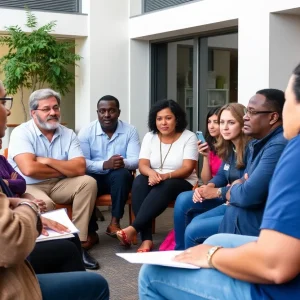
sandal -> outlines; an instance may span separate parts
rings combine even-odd
[[[116,235],[118,239],[121,243],[123,246],[130,247],[132,242],[128,237],[125,231],[121,229],[122,230],[117,231],[117,234]]]
[[[150,247],[151,248],[139,248],[137,251],[137,253],[143,253],[152,251],[154,246],[153,241]]]

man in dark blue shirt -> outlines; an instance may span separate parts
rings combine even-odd
[[[286,145],[287,141],[283,136],[282,121],[282,111],[285,100],[283,91],[275,89],[264,89],[257,92],[250,100],[247,107],[244,118],[244,132],[255,139],[248,144],[246,163],[245,176],[233,182],[226,196],[228,201],[227,206],[220,206],[198,216],[197,221],[198,226],[194,226],[192,230],[186,230],[185,235],[185,247],[188,248],[203,242],[206,238],[215,233],[230,233],[246,235],[258,236],[263,213],[268,194],[269,184],[277,163]]]

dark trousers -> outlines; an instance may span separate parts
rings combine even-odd
[[[35,247],[28,258],[36,274],[53,273],[67,272],[80,271],[86,271],[82,259],[81,244],[77,234],[75,237],[70,239],[61,239],[42,242],[36,243]]]
[[[192,189],[192,185],[190,183],[183,179],[174,178],[168,179],[152,187],[148,185],[148,177],[141,174],[135,178],[132,188],[132,205],[134,213],[136,217],[132,225],[138,233],[140,232],[142,241],[147,240],[152,240],[152,220],[158,216],[167,208],[169,203],[176,200],[177,196],[182,192],[187,191]]]
[[[122,168],[116,170],[112,170],[106,174],[87,174],[94,178],[97,182],[98,192],[98,196],[105,194],[110,194],[112,199],[112,217],[115,217],[119,219],[123,217],[124,212],[124,208],[129,194],[131,190],[133,178],[132,174],[130,170]],[[91,218],[89,226],[89,232],[97,231],[98,227],[96,223],[96,216],[94,211]]]
[[[43,300],[58,300],[62,299],[67,300],[109,300],[109,289],[107,281],[100,275],[96,273],[88,272],[73,272],[69,273],[64,273],[42,274],[36,275],[39,282],[42,293]]]

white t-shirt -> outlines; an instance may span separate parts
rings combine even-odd
[[[145,135],[142,143],[140,152],[139,159],[146,159],[150,160],[150,167],[157,172],[162,174],[172,172],[182,167],[183,160],[188,159],[198,161],[198,156],[197,139],[195,133],[188,130],[184,130],[180,137],[175,141],[170,149],[171,144],[161,144],[162,154],[162,161],[164,161],[162,171],[159,170],[161,165],[160,144],[160,140],[157,134],[149,132]],[[195,169],[192,174],[185,179],[194,186],[198,180]],[[166,155],[169,149],[170,150],[167,156]]]

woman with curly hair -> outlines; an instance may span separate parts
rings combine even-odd
[[[132,189],[132,200],[133,210],[136,217],[132,225],[125,228],[117,232],[117,236],[123,245],[129,246],[133,237],[137,233],[141,234],[142,243],[137,252],[148,252],[153,248],[152,235],[152,220],[161,214],[167,207],[170,202],[175,200],[180,193],[186,191],[191,190],[198,180],[195,169],[198,158],[197,143],[196,135],[192,132],[186,129],[187,123],[185,113],[179,105],[179,104],[172,100],[164,100],[156,103],[150,110],[148,121],[148,126],[150,130],[145,136],[142,143],[139,159],[139,167],[140,175],[135,178]]]

